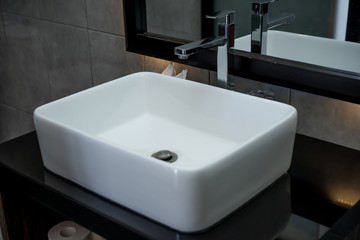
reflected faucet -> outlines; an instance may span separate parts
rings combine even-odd
[[[286,23],[290,23],[295,18],[295,14],[284,13],[273,19],[268,19],[269,5],[271,3],[279,0],[258,0],[252,4],[251,27],[251,52],[257,53],[266,54],[267,38],[267,30],[272,28]]]
[[[218,47],[217,56],[217,66],[218,86],[232,90],[234,85],[233,81],[228,80],[228,52],[229,48],[234,46],[235,18],[235,11],[220,11],[211,16],[206,14],[206,18],[213,19],[215,20],[224,18],[226,23],[218,23],[218,33],[216,37],[210,37],[183,45],[174,48],[174,52],[178,57],[180,59],[187,59],[191,55],[213,47]]]

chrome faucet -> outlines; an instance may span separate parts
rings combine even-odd
[[[213,19],[215,20],[224,18],[226,23],[218,23],[218,33],[216,37],[210,37],[183,45],[174,48],[174,52],[178,57],[180,59],[187,59],[191,55],[213,47],[218,47],[217,56],[217,66],[218,86],[224,88],[233,89],[233,82],[228,80],[228,52],[229,48],[234,46],[235,19],[235,11],[220,11],[211,16],[206,14],[206,18]]]
[[[269,4],[279,0],[258,0],[252,4],[251,27],[251,52],[257,53],[266,54],[267,38],[267,30],[285,23],[290,23],[294,18],[295,20],[295,15],[293,14],[284,13],[277,17],[269,20],[268,14],[269,10]]]

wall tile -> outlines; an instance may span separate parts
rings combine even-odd
[[[9,12],[19,14],[21,15],[34,17],[38,18],[39,16],[39,0],[0,0],[2,5],[3,10]]]
[[[50,101],[50,92],[46,69],[44,65],[45,61],[45,57],[43,53],[42,42],[42,22],[32,18],[22,17],[10,14],[4,13],[4,25],[7,38],[7,46],[3,54],[3,61],[5,62],[0,69],[1,78],[0,85],[0,102],[24,111],[30,113],[38,106]]]
[[[274,93],[274,100],[277,101],[289,104],[290,102],[290,89],[288,88],[278,86],[261,82],[256,81],[248,79],[241,78],[239,77],[235,77],[235,91],[241,92],[244,93],[248,93],[255,90],[268,91]]]
[[[256,91],[258,90],[265,91],[269,91],[273,93],[274,93],[274,100],[288,104],[290,103],[290,89],[270,84],[260,82],[248,79],[238,77],[234,77],[234,85],[235,83],[234,89],[235,91],[243,93],[248,93],[252,91]],[[210,74],[210,81],[211,85],[216,85],[216,82],[217,76],[216,72],[211,71]]]
[[[154,72],[158,73],[162,73],[167,67],[170,63],[170,61],[168,61],[156,58],[145,56],[144,57],[144,71]]]
[[[42,19],[44,19],[56,22],[61,23],[82,27],[87,27],[85,0],[40,0],[40,8],[39,12]]]
[[[111,80],[136,72],[142,71],[143,67],[143,56],[134,53],[126,52],[125,38],[109,34],[102,33],[93,31],[89,31],[90,46],[92,63],[92,70],[94,85],[97,85],[105,82]]]
[[[122,0],[86,0],[86,4],[88,25],[89,29],[96,30],[104,32],[111,33],[119,35],[124,36],[124,28],[123,11]]]
[[[175,63],[174,65],[177,74],[182,73],[180,72],[184,69],[186,69],[188,70],[187,75],[187,79],[198,82],[206,84],[209,84],[210,82],[209,78],[210,71],[208,70],[203,69],[190,66],[177,63]]]
[[[292,89],[291,94],[291,104],[298,110],[298,127],[297,129],[298,133],[330,142],[358,150],[360,150],[360,105],[338,100],[320,96],[298,91]]]
[[[43,31],[42,45],[45,57],[45,63],[47,75],[50,84],[52,99],[57,99],[90,87],[92,86],[91,67],[89,46],[87,30],[49,22],[45,22],[43,26]]]
[[[146,0],[146,6],[147,28],[148,32],[162,35],[169,36],[176,38],[190,40],[197,40],[201,39],[201,2],[197,0],[185,0],[187,1],[169,0],[165,1],[161,0]]]
[[[5,56],[6,58],[6,40],[5,33],[3,25],[3,18],[1,10],[0,12],[0,67],[0,76],[4,76],[5,72],[5,67],[6,61]],[[0,82],[0,87],[4,87],[3,86]],[[1,89],[0,91],[1,93]]]
[[[5,25],[5,29],[8,40],[8,45],[4,56],[6,62],[5,67],[0,70],[3,77],[0,86],[0,102],[10,105],[22,110],[30,113],[38,106],[53,100],[87,88],[92,86],[91,69],[87,30],[44,21],[39,21],[35,19],[17,16],[4,13]]]
[[[0,10],[0,48],[4,48],[6,40],[4,29],[3,24],[3,20],[2,13]]]
[[[206,84],[209,84],[209,71],[203,69],[190,66],[177,63],[174,63],[175,70],[178,75],[183,69],[187,69],[188,71],[187,75],[187,79],[198,82]],[[145,56],[144,61],[144,71],[147,71],[161,73],[165,70],[170,63],[169,61],[159,59]]]
[[[34,130],[34,126],[33,119],[32,115],[18,110],[14,108],[10,107],[6,105],[0,104],[0,143],[11,139]]]

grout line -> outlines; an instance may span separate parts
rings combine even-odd
[[[84,1],[85,11],[86,26],[87,29],[89,29],[88,18],[88,14],[87,1],[86,0],[82,0]]]
[[[91,80],[92,84],[90,85],[95,86],[94,80],[93,65],[92,56],[93,56],[91,48],[89,32],[89,31],[88,29],[87,34],[88,47],[89,55],[90,64]]]
[[[2,22],[1,26],[1,30],[2,30],[4,34],[5,41],[6,45],[8,43],[7,36],[5,29],[5,20],[3,12],[1,10],[0,14],[1,14],[0,18],[1,16],[1,24]]]
[[[8,104],[4,103],[1,102],[0,105],[2,105],[8,108],[10,108],[14,110],[18,111],[31,115],[33,115],[33,112],[29,112],[24,110]]]
[[[145,71],[145,63],[146,59],[145,61],[145,55],[140,55],[142,58],[142,71]],[[127,53],[127,50],[126,51]]]
[[[117,37],[124,38],[126,37],[118,34],[117,34],[106,32],[101,30],[95,29],[88,27],[87,30],[101,33],[111,35]]]
[[[38,4],[37,12],[40,20],[41,18],[42,20],[40,12],[41,7],[40,4],[41,6],[41,1],[37,0],[37,6]]]
[[[90,28],[88,25],[88,22],[87,17],[86,18],[87,26],[85,27],[78,26],[54,21],[53,20],[45,19],[39,17],[39,18],[36,17],[23,15],[16,13],[4,10],[1,12],[16,16],[21,17],[29,18],[35,20],[47,22],[65,26],[72,27],[79,29],[88,30],[94,31],[119,37],[125,38],[126,37],[119,34],[118,34],[107,32],[97,29]],[[87,11],[86,12],[86,16],[87,16]]]
[[[3,8],[2,13],[4,13],[17,16],[20,17],[24,17],[33,19],[37,20],[41,20],[40,18],[26,15],[23,15],[18,13],[12,12],[4,9]]]
[[[91,78],[91,86],[93,86],[95,85],[94,80],[93,68],[92,53],[90,41],[90,37],[89,34],[90,34],[89,30],[88,17],[87,2],[86,0],[82,0],[84,1],[85,11],[86,24],[87,30],[88,49],[89,53],[90,68]]]
[[[48,85],[50,97],[50,99],[52,102],[55,98],[54,94],[52,90],[51,78],[49,76],[49,72],[47,66],[45,69],[47,77],[46,75],[46,77]]]

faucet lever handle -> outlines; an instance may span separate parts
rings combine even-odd
[[[223,10],[225,11],[220,11],[215,13],[211,15],[207,15],[205,16],[206,18],[215,20],[225,18],[225,23],[218,23],[218,36],[222,37],[225,36],[228,40],[228,44],[229,48],[234,46],[235,29],[234,24],[235,26],[235,11],[231,10]]]
[[[264,14],[268,13],[269,4],[280,0],[257,0],[252,3],[252,10],[254,14]]]
[[[252,2],[254,3],[252,4],[261,4],[259,5],[267,4],[278,1],[280,0],[256,0]]]
[[[229,25],[234,23],[235,13],[235,11],[233,10],[223,10],[225,11],[220,11],[215,13],[211,15],[206,15],[205,17],[209,19],[214,19],[214,20],[223,18],[227,18],[226,19]]]

